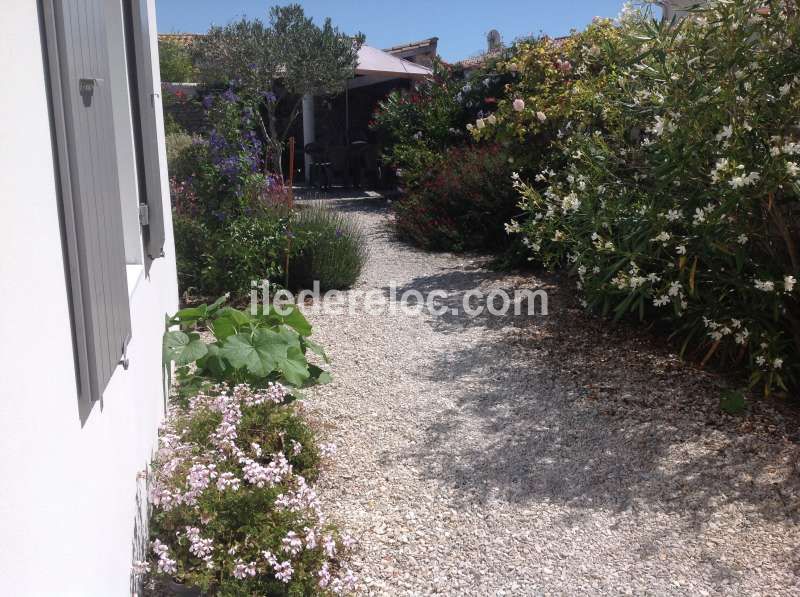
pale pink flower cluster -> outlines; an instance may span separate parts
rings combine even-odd
[[[324,562],[318,573],[318,586],[321,588],[329,588],[331,592],[337,595],[354,592],[357,584],[357,577],[349,568],[345,568],[344,573],[341,578],[336,578],[331,575],[328,563]]]
[[[235,453],[238,449],[234,442],[238,436],[237,430],[242,417],[239,401],[235,398],[228,395],[222,394],[213,402],[213,409],[222,414],[223,418],[211,437],[212,442],[217,448],[223,452],[231,452]]]
[[[336,553],[336,544],[331,534],[327,534],[323,539],[323,548],[326,555],[331,558],[335,557]]]
[[[214,555],[226,553],[237,559],[227,568],[236,579],[244,580],[263,574],[270,574],[283,583],[290,583],[294,577],[294,565],[304,550],[320,550],[326,555],[319,574],[319,586],[337,594],[345,593],[355,588],[356,578],[348,568],[333,574],[330,569],[336,564],[328,560],[342,555],[340,547],[349,548],[356,543],[346,535],[339,544],[333,534],[323,530],[325,520],[317,494],[301,475],[295,474],[284,452],[266,453],[256,441],[244,449],[238,446],[243,409],[264,404],[283,404],[288,391],[278,383],[263,390],[254,390],[245,385],[236,386],[232,391],[222,385],[205,394],[199,394],[189,400],[190,412],[213,412],[221,415],[221,420],[210,436],[212,448],[199,452],[195,443],[186,440],[186,409],[175,406],[168,408],[168,420],[162,427],[159,449],[153,469],[150,497],[154,506],[166,512],[180,506],[189,506],[198,512],[198,523],[187,525],[176,534],[179,541],[187,541],[189,553],[210,568],[221,565]],[[260,487],[285,486],[284,492],[276,498],[274,508],[300,514],[303,521],[310,514],[315,522],[287,531],[281,542],[281,559],[269,551],[261,552],[264,557],[251,562],[239,545],[226,544],[223,537],[204,537],[201,533],[204,526],[214,517],[199,512],[202,495],[208,491],[242,491],[245,485]],[[172,576],[178,572],[178,563],[170,554],[170,547],[156,538],[152,545],[158,572]],[[304,446],[294,439],[284,443],[288,455],[299,455]],[[335,444],[322,444],[319,451],[327,457],[336,454]],[[140,574],[150,572],[148,562],[135,562],[134,572]]]
[[[299,535],[294,531],[289,531],[286,536],[282,539],[283,551],[293,556],[299,555],[303,548],[303,542]]]
[[[250,577],[255,577],[257,573],[256,562],[245,563],[240,557],[234,563],[233,573],[234,577],[241,580]]]
[[[245,456],[240,457],[239,461],[242,466],[244,479],[248,482],[260,488],[267,486],[273,487],[281,482],[292,474],[292,467],[283,453],[273,454],[273,459],[265,466],[254,460]]]
[[[189,552],[205,562],[208,568],[213,568],[213,540],[200,537],[200,530],[196,527],[186,526],[186,536],[190,543]]]
[[[157,539],[155,539],[152,544],[152,548],[158,559],[158,570],[166,574],[175,574],[177,571],[177,562],[173,559],[169,557],[169,548]]]
[[[253,391],[249,386],[242,384],[234,388],[234,395],[238,398],[247,406],[254,406],[269,402],[276,404],[282,404],[288,395],[288,390],[282,385],[278,383],[269,383],[266,389]]]
[[[181,503],[181,496],[180,492],[173,491],[168,487],[157,480],[150,488],[150,500],[153,505],[165,511],[169,511]]]
[[[315,529],[307,527],[304,528],[305,536],[305,541],[307,549],[313,549],[317,547],[318,543],[317,533]]]
[[[264,551],[263,556],[267,563],[272,569],[276,578],[282,582],[287,583],[290,581],[293,575],[294,571],[290,560],[286,560],[280,563],[273,553],[269,551]]]
[[[241,480],[236,477],[233,473],[229,472],[223,472],[219,477],[216,484],[218,490],[222,492],[230,488],[233,491],[237,491],[241,484]]]
[[[212,480],[217,478],[216,465],[212,464],[195,464],[191,466],[187,479],[187,485],[189,489],[183,496],[181,501],[188,505],[196,505],[197,499],[210,484]]]
[[[321,523],[324,519],[324,517],[318,497],[314,489],[309,486],[301,475],[296,475],[297,487],[289,491],[278,496],[275,503],[277,508],[294,512],[300,512],[306,510],[312,511],[317,514],[317,518]]]
[[[318,584],[322,589],[328,587],[331,581],[332,577],[330,573],[329,566],[327,561],[322,564],[318,574],[319,579]]]
[[[343,576],[339,579],[335,579],[332,585],[332,589],[335,594],[340,594],[349,592],[353,592],[356,588],[357,578],[353,571],[348,568],[345,568]]]

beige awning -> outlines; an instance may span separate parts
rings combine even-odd
[[[431,69],[394,56],[374,47],[362,45],[358,53],[358,65],[356,69],[356,75],[388,77],[389,78],[420,79],[430,78],[433,74]]]

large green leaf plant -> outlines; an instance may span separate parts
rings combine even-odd
[[[164,365],[170,373],[173,365],[181,387],[190,391],[209,382],[246,383],[256,387],[264,386],[270,382],[278,382],[296,389],[327,382],[330,378],[329,374],[319,366],[309,363],[307,356],[308,351],[315,353],[327,364],[328,359],[322,347],[311,340],[312,326],[295,305],[285,305],[279,309],[271,305],[253,314],[224,305],[226,298],[222,297],[212,304],[186,308],[167,318],[163,344]]]

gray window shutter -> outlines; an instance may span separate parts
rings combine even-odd
[[[111,377],[124,355],[131,333],[122,221],[114,148],[114,134],[108,78],[109,72],[103,0],[43,0],[57,167],[75,339],[76,357],[81,398],[90,402],[100,399]]]
[[[164,201],[162,193],[159,152],[157,114],[162,111],[160,77],[157,64],[153,64],[153,47],[151,41],[151,26],[147,0],[132,0],[132,27],[136,69],[135,75],[139,117],[141,146],[144,172],[144,198],[142,223],[144,227],[145,251],[152,260],[164,256],[165,230],[163,212]]]

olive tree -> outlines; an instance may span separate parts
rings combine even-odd
[[[245,100],[254,103],[261,131],[271,152],[271,166],[280,172],[283,147],[288,132],[300,111],[303,94],[319,95],[341,92],[347,80],[353,77],[357,62],[357,53],[364,39],[362,34],[351,36],[343,33],[327,19],[322,26],[317,26],[298,4],[270,8],[268,21],[242,19],[222,27],[214,27],[194,45],[195,60],[202,80],[207,83],[231,82]],[[288,117],[279,119],[279,105]],[[266,114],[266,123],[261,113]]]

